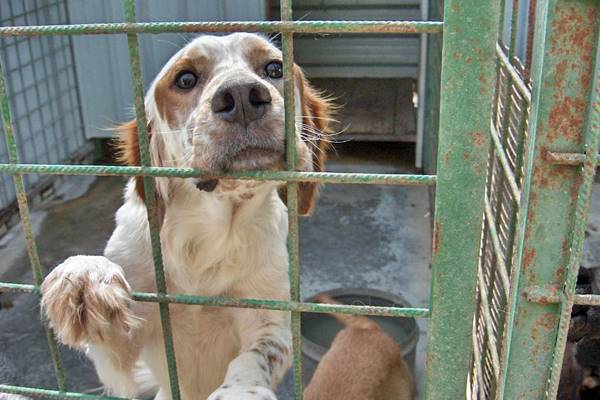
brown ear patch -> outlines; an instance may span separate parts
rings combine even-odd
[[[141,166],[136,120],[132,120],[114,128],[118,135],[114,142],[116,149],[116,158],[119,163],[129,166]],[[140,176],[135,176],[135,188],[137,193],[143,201],[145,197],[143,183],[143,178]]]
[[[303,124],[312,128],[324,136],[330,133],[330,124],[333,107],[331,100],[325,97],[311,86],[305,77],[301,69],[295,65],[294,70],[295,80],[300,90],[302,105]],[[298,186],[299,208],[300,215],[309,215],[312,213],[318,192],[318,184],[314,183],[301,182]],[[329,147],[329,142],[320,138],[311,139],[316,148],[313,155],[313,171],[318,172],[324,171],[327,150]],[[308,136],[315,136],[312,133]]]

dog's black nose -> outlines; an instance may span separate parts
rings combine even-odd
[[[258,81],[250,82],[226,82],[217,90],[212,100],[212,109],[214,113],[227,122],[237,123],[245,126],[249,123],[262,117],[265,113],[267,106],[271,103],[272,99],[269,91],[267,87]]]

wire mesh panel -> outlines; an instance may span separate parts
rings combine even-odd
[[[84,138],[70,36],[48,36],[39,38],[17,37],[1,37],[0,42],[0,53],[5,62],[6,83],[10,96],[14,128],[20,133],[20,157],[24,162],[57,163],[65,161],[84,145]],[[29,1],[13,0],[2,1],[0,9],[0,26],[62,24],[68,23],[66,1],[36,0]],[[0,209],[5,208],[15,200],[15,193],[10,177],[3,174],[0,178]],[[25,183],[27,190],[40,179],[36,174],[25,177]],[[0,159],[3,163],[9,159],[5,144],[0,142]]]
[[[503,2],[501,19],[508,21],[496,47],[498,80],[489,154],[485,201],[485,221],[482,230],[477,292],[477,308],[473,328],[473,350],[466,397],[472,399],[535,398],[555,398],[560,374],[562,355],[572,305],[576,302],[591,304],[598,299],[576,298],[574,281],[577,271],[593,172],[597,163],[599,127],[591,122],[598,118],[598,3],[555,0],[547,2],[529,2],[529,13],[520,1]],[[589,162],[580,169],[566,168],[567,151],[580,151],[578,163]],[[525,59],[516,58],[519,36],[528,38],[520,47]],[[529,20],[527,32],[518,32],[518,20]]]

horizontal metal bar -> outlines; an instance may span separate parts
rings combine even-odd
[[[530,286],[524,289],[524,297],[530,302],[542,304],[557,304],[561,302],[560,295],[560,291],[558,286],[549,285],[545,287],[534,286]],[[574,304],[592,306],[600,306],[600,295],[590,294],[574,294]]]
[[[433,175],[387,174],[351,173],[313,172],[279,171],[264,171],[232,172],[216,174],[201,170],[190,168],[118,166],[88,165],[58,165],[36,164],[0,164],[0,172],[26,174],[69,175],[125,176],[174,177],[185,178],[218,179],[265,180],[278,181],[353,184],[402,185],[434,185],[437,177]]]
[[[484,200],[484,205],[485,219],[486,223],[492,243],[499,272],[503,285],[503,289],[507,298],[510,296],[510,281],[508,275],[508,270],[502,249],[500,244],[499,235],[496,227],[496,223],[489,199],[486,193]],[[490,282],[493,281],[494,277],[490,277]]]
[[[567,153],[547,151],[545,154],[545,158],[548,162],[559,165],[566,165],[577,166],[583,164],[586,159],[586,155],[583,153]],[[596,154],[596,166],[600,161],[600,154]]]
[[[531,92],[530,90],[523,80],[523,79],[511,63],[508,57],[504,52],[499,44],[497,42],[496,47],[496,52],[502,65],[508,72],[513,82],[523,97],[524,97],[528,104],[531,102]]]
[[[519,200],[521,196],[520,195],[520,190],[517,185],[515,176],[509,165],[508,159],[506,155],[505,151],[501,143],[498,132],[495,127],[493,121],[490,122],[491,131],[491,135],[496,151],[496,155],[499,160],[510,187],[514,200]]]
[[[306,313],[336,313],[362,315],[397,317],[429,317],[429,308],[414,308],[367,306],[340,305],[311,303],[291,301],[292,302],[274,300],[254,299],[246,299],[216,296],[201,296],[181,294],[163,294],[139,292],[132,292],[132,298],[137,301],[211,306],[222,307],[262,309],[285,311],[294,311]],[[0,291],[28,293],[38,293],[39,291],[34,285],[4,282],[0,282]]]
[[[443,29],[443,22],[431,21],[293,21],[232,21],[230,22],[166,22],[110,23],[59,25],[23,26],[10,26],[0,27],[0,37],[17,36],[64,35],[139,33],[155,34],[173,32],[260,32],[271,33],[275,32],[300,33],[373,33],[396,34],[431,33],[441,33]]]
[[[15,386],[0,384],[0,393],[4,393],[17,394],[35,398],[65,399],[72,399],[117,400],[129,400],[119,397],[115,397],[96,395],[79,393],[35,388]]]

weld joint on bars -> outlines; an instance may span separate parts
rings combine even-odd
[[[0,37],[19,36],[104,34],[136,34],[140,33],[155,34],[174,32],[230,32],[301,33],[374,33],[397,34],[430,33],[441,33],[443,29],[443,22],[431,21],[233,21],[229,22],[145,22],[79,24],[69,25],[10,26],[0,27]]]
[[[509,187],[514,199],[516,200],[520,199],[521,195],[520,190],[516,182],[516,179],[514,174],[510,167],[506,153],[504,149],[500,140],[499,134],[495,126],[493,121],[490,121],[490,128],[492,140],[494,144],[496,151],[496,155],[500,162],[502,169],[509,184]]]
[[[192,305],[202,305],[223,307],[264,309],[282,311],[296,311],[306,313],[334,313],[397,317],[416,317],[429,318],[429,308],[384,307],[378,306],[362,306],[325,304],[291,301],[285,301],[261,299],[214,296],[201,296],[182,294],[169,294],[138,292],[131,292],[132,300],[143,302],[170,303]],[[0,292],[39,293],[39,288],[34,285],[4,282],[0,282]]]
[[[502,65],[508,72],[513,81],[521,95],[524,97],[528,104],[532,103],[531,102],[531,91],[528,86],[523,80],[521,76],[514,67],[505,53],[501,46],[497,42],[496,47],[496,52]]]
[[[115,176],[131,176],[197,178],[281,181],[348,184],[408,185],[434,185],[436,181],[436,175],[386,174],[352,173],[316,172],[282,171],[263,171],[233,172],[216,174],[206,171],[190,168],[119,166],[87,165],[59,165],[37,164],[0,164],[0,172],[26,174]]]
[[[523,294],[527,301],[542,304],[561,304],[561,294],[563,294],[558,285],[547,285],[545,286],[529,286],[523,289]],[[578,305],[595,306],[600,306],[600,295],[588,294],[574,294],[574,304]]]

